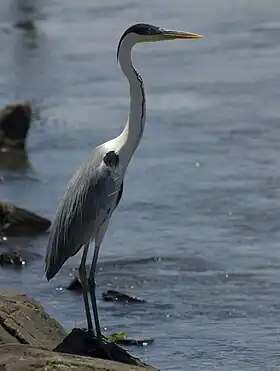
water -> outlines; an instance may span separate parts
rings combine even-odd
[[[230,1],[219,0],[179,1],[151,0],[67,1],[67,6],[60,0],[22,2],[13,0],[0,3],[0,106],[18,99],[33,99],[41,117],[33,125],[28,142],[28,158],[18,171],[0,170],[7,182],[1,183],[1,200],[11,201],[52,219],[59,200],[72,173],[86,158],[93,147],[119,133],[127,118],[127,85],[116,64],[116,45],[121,34],[129,24],[141,21],[204,34],[205,38],[191,42],[179,41],[139,45],[133,53],[134,64],[144,77],[147,97],[147,125],[144,137],[126,175],[124,195],[102,246],[97,281],[101,323],[110,332],[126,330],[129,336],[155,338],[155,343],[149,347],[131,349],[132,353],[162,370],[277,370],[280,363],[279,349],[280,325],[279,275],[280,165],[279,147],[280,135],[280,79],[279,58],[280,6],[278,0]],[[69,273],[79,264],[80,255],[73,257],[50,283],[45,280],[42,267],[46,235],[34,239],[8,242],[40,254],[41,258],[32,261],[21,271],[1,270],[1,285],[23,291],[36,299],[69,330],[74,326],[86,326],[81,297],[62,288],[70,281]],[[125,306],[102,302],[100,293],[109,288],[116,288],[144,298],[148,303]],[[31,32],[12,26],[25,19],[35,19],[37,28]],[[23,2],[33,6],[20,9]]]

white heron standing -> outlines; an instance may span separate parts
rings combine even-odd
[[[45,260],[45,272],[48,280],[55,276],[67,259],[76,254],[83,246],[83,253],[79,269],[88,328],[93,333],[93,327],[89,305],[88,292],[90,295],[94,317],[97,338],[101,340],[102,336],[99,322],[95,290],[95,273],[99,250],[111,217],[121,198],[123,190],[123,181],[127,167],[140,141],[144,131],[146,111],[144,87],[142,78],[132,65],[131,56],[131,49],[136,43],[178,39],[192,39],[202,37],[198,34],[180,31],[170,30],[147,24],[135,24],[127,29],[123,34],[119,42],[117,50],[117,58],[122,71],[129,82],[130,102],[128,121],[121,134],[115,138],[100,145],[94,149],[87,162],[80,167],[72,178],[58,208],[50,233]],[[93,258],[88,278],[86,272],[86,260],[89,247],[94,240],[95,245]]]

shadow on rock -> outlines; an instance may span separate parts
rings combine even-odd
[[[45,232],[50,228],[51,222],[47,219],[36,214],[26,210],[18,207],[10,203],[0,202],[0,230],[4,235],[13,236],[27,236],[36,235]]]

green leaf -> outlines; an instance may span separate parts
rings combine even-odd
[[[126,333],[124,332],[119,332],[117,333],[113,333],[110,335],[109,335],[105,337],[109,340],[116,341],[125,340],[126,338]]]

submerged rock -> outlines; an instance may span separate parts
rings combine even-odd
[[[24,236],[34,235],[45,232],[50,228],[51,222],[47,219],[36,214],[26,210],[18,207],[10,203],[0,202],[0,230],[3,234],[8,235],[26,235]]]
[[[13,371],[21,370],[28,371],[43,370],[78,371],[156,371],[154,368],[143,363],[138,359],[131,356],[123,349],[115,344],[104,339],[104,343],[100,344],[96,338],[85,330],[74,329],[68,336],[58,322],[45,313],[41,305],[21,293],[6,292],[0,295],[0,370]],[[111,360],[116,358],[118,362]]]
[[[23,101],[8,105],[2,109],[0,109],[0,148],[11,149],[24,149],[26,140],[30,126],[32,115],[32,111],[30,103],[27,101]]]
[[[116,290],[109,290],[103,293],[102,294],[103,300],[106,301],[118,301],[127,303],[132,302],[145,303],[145,300],[142,299],[137,297],[126,294]]]

